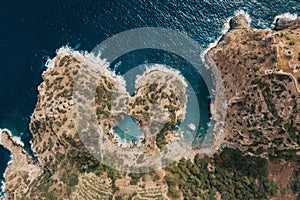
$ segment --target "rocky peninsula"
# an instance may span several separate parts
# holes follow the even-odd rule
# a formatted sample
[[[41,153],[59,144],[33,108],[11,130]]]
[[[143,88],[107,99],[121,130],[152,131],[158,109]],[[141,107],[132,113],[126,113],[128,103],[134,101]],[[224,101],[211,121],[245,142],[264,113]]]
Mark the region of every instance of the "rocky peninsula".
[[[109,139],[116,143],[109,135],[111,128],[119,122],[120,108],[126,102],[127,113],[133,117],[141,127],[150,127],[152,116],[145,111],[150,110],[149,102],[156,102],[166,114],[161,120],[172,126],[184,118],[186,100],[184,83],[180,77],[160,69],[150,70],[136,84],[138,97],[133,98],[121,90],[114,90],[120,81],[119,77],[106,70],[108,63],[87,53],[82,53],[66,48],[61,48],[54,59],[48,62],[49,68],[43,74],[43,81],[38,88],[39,94],[37,104],[31,119],[30,128],[34,138],[32,148],[39,161],[35,162],[24,151],[22,146],[13,139],[8,131],[2,131],[0,143],[12,153],[12,160],[6,172],[6,185],[7,199],[121,199],[183,199],[197,197],[201,199],[216,198],[214,199],[236,198],[244,196],[242,184],[251,185],[247,191],[253,198],[296,199],[299,192],[293,192],[292,184],[299,179],[299,175],[295,175],[299,167],[300,102],[299,85],[300,75],[299,68],[300,20],[278,19],[274,30],[263,30],[251,28],[245,15],[238,15],[230,20],[230,29],[220,40],[217,45],[208,51],[205,58],[209,66],[218,70],[220,74],[216,81],[223,81],[226,98],[225,102],[214,102],[211,109],[216,120],[219,107],[227,106],[227,116],[213,145],[202,149],[191,149],[184,159],[165,168],[148,173],[121,173],[100,163],[82,144],[77,128],[90,125],[75,120],[72,108],[78,99],[74,100],[74,83],[82,65],[100,65],[103,78],[97,82],[98,92],[93,106],[81,111],[89,115],[89,109],[96,111],[98,122]],[[173,135],[169,133],[163,135],[162,146],[157,145],[157,138],[146,140],[145,145],[150,152],[167,144]],[[250,161],[242,163],[247,167],[245,171],[240,170],[235,163],[228,163],[232,155],[235,160]],[[261,170],[265,170],[260,174],[263,179],[255,175]],[[172,84],[163,85],[167,78]],[[266,167],[259,167],[252,163],[258,163]],[[88,98],[82,98],[81,102],[88,101]],[[158,79],[147,78],[152,76]],[[279,173],[276,168],[282,169]],[[171,131],[166,127],[166,132]]]
[[[32,159],[24,149],[24,146],[20,139],[15,137],[11,135],[10,130],[0,130],[0,144],[11,152],[11,160],[8,165],[5,175],[6,182],[5,187],[7,194],[7,199],[21,199],[23,194],[28,190],[30,184],[38,177],[42,174],[42,167],[38,165],[39,164]],[[12,193],[11,191],[16,191]]]

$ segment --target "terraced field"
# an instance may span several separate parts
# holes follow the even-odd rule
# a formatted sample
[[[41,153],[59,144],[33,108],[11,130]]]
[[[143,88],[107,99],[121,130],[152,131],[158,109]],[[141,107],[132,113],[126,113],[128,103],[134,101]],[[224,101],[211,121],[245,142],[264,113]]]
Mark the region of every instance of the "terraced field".
[[[119,188],[119,193],[122,194],[123,199],[130,199],[130,198],[134,200],[144,200],[153,199],[158,200],[167,199],[167,186],[161,183],[161,181],[153,182],[152,180],[140,181],[139,181],[137,185],[130,185],[130,178],[126,177],[123,178],[116,181],[117,188],[118,186]]]
[[[90,174],[84,174],[80,177],[79,178],[79,183],[76,187],[76,190],[74,191],[74,195],[72,195],[74,200],[101,200],[110,199],[111,196],[112,198],[112,193],[111,184],[112,186],[111,180],[104,176],[102,177],[97,176],[92,173],[88,173]]]

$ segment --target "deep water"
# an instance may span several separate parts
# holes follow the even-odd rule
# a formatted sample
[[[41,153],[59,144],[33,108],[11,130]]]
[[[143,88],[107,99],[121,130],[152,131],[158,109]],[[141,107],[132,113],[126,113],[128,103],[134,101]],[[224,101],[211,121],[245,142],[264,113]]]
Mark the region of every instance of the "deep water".
[[[11,0],[1,4],[0,9],[0,53],[1,57],[0,78],[0,128],[8,128],[15,135],[21,136],[28,151],[29,149],[29,141],[32,137],[28,128],[30,118],[37,100],[37,85],[42,82],[41,74],[45,69],[44,64],[48,57],[54,57],[56,49],[67,44],[71,47],[90,51],[99,43],[109,37],[122,31],[135,28],[148,26],[169,28],[183,32],[197,41],[205,48],[220,36],[225,22],[231,16],[238,10],[245,10],[252,19],[252,26],[258,28],[266,28],[270,27],[276,15],[288,12],[300,15],[300,0],[270,0],[260,1],[224,0],[220,1],[198,0],[175,1],[167,0],[154,1],[144,0],[108,1],[101,0],[97,1],[87,0],[56,0],[40,1],[36,0],[20,1]],[[4,172],[9,156],[8,152],[0,148],[0,175]]]

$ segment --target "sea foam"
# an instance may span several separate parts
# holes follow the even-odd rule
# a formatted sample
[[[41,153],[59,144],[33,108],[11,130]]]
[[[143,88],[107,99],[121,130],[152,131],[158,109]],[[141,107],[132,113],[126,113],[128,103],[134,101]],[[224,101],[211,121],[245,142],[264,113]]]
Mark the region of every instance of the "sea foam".
[[[224,35],[229,31],[230,27],[230,20],[235,17],[241,14],[245,16],[249,24],[250,24],[252,20],[250,16],[246,11],[242,10],[238,10],[234,12],[234,15],[226,19],[222,29],[221,31],[221,35],[213,42],[209,44],[209,45],[200,55],[201,59],[203,63],[207,63],[205,61],[205,55],[206,55],[208,51],[217,46],[217,45],[223,36]],[[206,64],[205,64],[206,68],[211,68]]]
[[[136,87],[137,86],[140,80],[146,75],[152,72],[153,71],[161,71],[177,77],[179,78],[184,86],[187,87],[187,85],[186,81],[184,77],[180,72],[180,71],[174,69],[167,66],[168,65],[158,64],[145,64],[146,68],[145,72],[141,75],[137,75],[135,82]]]
[[[64,46],[63,46],[56,50],[56,54],[59,55],[66,55],[71,54],[71,53],[76,55],[83,54],[87,54],[86,52],[82,52],[72,49],[70,46],[66,45]],[[54,68],[56,59],[56,55],[55,57],[51,59],[52,58],[48,58],[45,64],[45,65],[48,71],[48,69],[50,69]]]
[[[13,136],[11,132],[12,131],[10,131],[7,129],[1,129],[0,127],[0,145],[2,142],[1,140],[3,132],[8,132],[9,135],[14,143],[19,145],[23,147],[24,147],[24,143],[22,142],[21,138],[17,136]]]
[[[274,21],[272,23],[271,28],[274,28],[277,20],[282,18],[286,18],[292,20],[296,20],[298,16],[296,13],[286,13],[278,15],[274,18]]]
[[[1,183],[0,194],[0,200],[2,198],[6,198],[6,192],[5,194],[6,188],[5,183],[2,179]],[[4,175],[2,176],[5,176],[5,172]]]
[[[49,58],[47,60],[45,65],[47,69],[49,69],[54,68],[55,60],[55,56],[53,59]]]

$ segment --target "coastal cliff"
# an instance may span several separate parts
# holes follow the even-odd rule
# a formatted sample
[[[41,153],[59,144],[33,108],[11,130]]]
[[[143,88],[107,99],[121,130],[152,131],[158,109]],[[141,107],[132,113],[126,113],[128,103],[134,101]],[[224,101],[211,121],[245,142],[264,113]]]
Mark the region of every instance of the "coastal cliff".
[[[222,75],[222,79],[225,85],[227,110],[227,116],[224,129],[227,133],[226,141],[237,147],[245,150],[249,148],[256,149],[261,148],[292,149],[299,150],[300,110],[299,84],[296,80],[300,78],[299,70],[300,62],[296,54],[300,53],[299,48],[300,38],[299,36],[300,30],[293,24],[297,24],[298,19],[293,23],[286,24],[286,29],[278,31],[253,29],[249,25],[244,15],[238,15],[230,21],[230,29],[221,39],[217,46],[211,49],[206,56],[210,61],[210,65],[216,65]],[[294,52],[295,55],[285,56],[281,55],[286,51]],[[285,41],[289,35],[293,35],[293,39],[289,39],[290,43]]]
[[[230,28],[217,45],[208,51],[205,57],[208,64],[217,69],[220,73],[219,81],[223,80],[226,97],[226,102],[219,102],[214,105],[216,110],[222,103],[227,105],[227,116],[220,136],[213,146],[215,155],[209,154],[212,148],[202,150],[196,149],[191,152],[187,160],[183,159],[163,169],[148,173],[137,174],[131,173],[121,173],[100,163],[90,153],[82,143],[77,131],[78,124],[73,117],[72,107],[74,103],[73,94],[74,82],[80,67],[90,55],[74,51],[68,48],[61,48],[54,59],[48,63],[49,68],[43,74],[43,83],[38,87],[39,94],[37,104],[31,119],[30,128],[33,135],[32,149],[39,162],[35,162],[24,152],[23,147],[13,141],[8,131],[3,131],[1,143],[12,153],[12,161],[6,172],[6,185],[7,199],[110,199],[114,198],[139,199],[183,199],[199,197],[199,199],[239,199],[248,195],[257,199],[267,198],[280,199],[297,199],[298,192],[293,191],[293,184],[298,178],[295,172],[299,170],[300,98],[299,90],[300,64],[299,54],[300,35],[299,19],[294,21],[286,20],[278,20],[274,30],[262,30],[250,28],[247,18],[243,15],[238,15],[230,20]],[[105,66],[106,62],[95,59],[96,64]],[[236,164],[231,160],[243,160],[244,169],[241,163]],[[99,116],[110,115],[103,109]],[[249,189],[245,192],[240,185],[247,185]],[[181,105],[175,99],[173,105]],[[143,113],[136,118],[143,118]],[[110,83],[103,81],[107,87]],[[177,120],[175,113],[173,120]],[[279,167],[282,171],[275,171]]]
[[[267,157],[269,161],[269,167],[270,179],[275,181],[282,188],[289,188],[294,179],[300,178],[295,174],[299,170],[300,140],[300,95],[299,91],[300,77],[300,30],[299,23],[300,19],[292,20],[285,18],[276,19],[275,30],[263,30],[251,28],[245,15],[240,14],[230,20],[230,29],[221,39],[218,44],[207,53],[206,58],[210,65],[216,66],[221,73],[225,88],[226,95],[227,115],[224,126],[224,145],[227,146],[240,149],[250,155],[257,155]],[[271,199],[297,199],[297,196],[281,193]],[[274,168],[282,168],[283,171],[279,172]],[[287,159],[288,155],[292,156],[292,159]],[[277,164],[274,165],[270,162],[276,162]],[[286,158],[289,162],[284,161]],[[289,168],[289,165],[294,167]]]
[[[9,163],[6,171],[5,172],[6,185],[5,186],[7,194],[7,199],[22,199],[22,195],[28,190],[29,186],[36,178],[42,174],[42,168],[38,164],[38,163],[33,160],[23,148],[24,147],[21,141],[17,138],[12,136],[8,130],[2,130],[0,133],[0,144],[10,151],[12,159]]]

